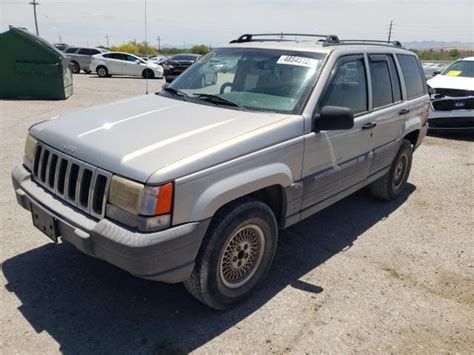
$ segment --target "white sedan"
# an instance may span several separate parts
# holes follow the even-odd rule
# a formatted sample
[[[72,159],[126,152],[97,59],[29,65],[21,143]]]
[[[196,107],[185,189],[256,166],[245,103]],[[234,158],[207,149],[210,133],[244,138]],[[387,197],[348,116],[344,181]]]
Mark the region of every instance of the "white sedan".
[[[106,53],[102,53],[94,56],[90,66],[90,69],[94,72],[96,72],[99,77],[109,77],[113,75],[140,76],[144,78],[163,78],[163,67],[155,63],[147,62],[136,56],[128,53],[118,52],[108,52]]]

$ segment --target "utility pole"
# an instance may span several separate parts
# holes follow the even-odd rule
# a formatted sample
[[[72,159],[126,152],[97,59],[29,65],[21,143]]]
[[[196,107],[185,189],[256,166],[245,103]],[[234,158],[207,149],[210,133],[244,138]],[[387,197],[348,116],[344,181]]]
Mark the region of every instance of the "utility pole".
[[[161,52],[161,39],[159,35],[158,35],[157,39],[158,45],[158,52]]]
[[[392,34],[393,22],[393,20],[391,20],[389,29],[388,38],[388,43],[390,43]]]
[[[186,50],[186,43],[187,42],[183,41],[183,49]]]
[[[109,46],[109,36],[107,33],[105,37],[106,40],[107,48],[111,48]]]
[[[36,35],[39,36],[38,26],[37,19],[36,6],[37,6],[40,4],[35,1],[37,0],[32,0],[29,4],[33,5],[34,13],[34,18],[36,31]]]

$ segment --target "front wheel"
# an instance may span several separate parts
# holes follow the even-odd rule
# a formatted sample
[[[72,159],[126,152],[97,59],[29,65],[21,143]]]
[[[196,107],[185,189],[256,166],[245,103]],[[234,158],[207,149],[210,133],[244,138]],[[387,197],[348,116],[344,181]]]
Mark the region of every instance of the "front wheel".
[[[199,300],[214,309],[223,310],[245,299],[265,278],[271,266],[275,254],[278,234],[277,224],[273,212],[266,204],[250,198],[246,198],[232,203],[222,209],[214,218],[204,240],[197,258],[195,267],[189,279],[184,282],[186,289]]]
[[[143,78],[154,79],[155,75],[154,77],[154,72],[150,69],[145,69],[142,74],[142,76]]]
[[[405,187],[411,170],[413,150],[410,141],[404,140],[393,162],[389,171],[382,177],[371,184],[370,187],[371,194],[377,198],[388,201],[393,200],[399,196],[403,191]]]

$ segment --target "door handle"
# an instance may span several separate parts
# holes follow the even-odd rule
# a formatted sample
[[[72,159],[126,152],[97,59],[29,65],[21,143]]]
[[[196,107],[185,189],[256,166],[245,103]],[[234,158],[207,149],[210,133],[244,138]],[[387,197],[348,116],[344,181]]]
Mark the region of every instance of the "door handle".
[[[411,111],[408,109],[401,109],[403,110],[399,111],[399,115],[404,115],[409,113]]]
[[[376,122],[367,122],[369,123],[365,123],[362,127],[363,130],[365,130],[373,128],[377,125]]]

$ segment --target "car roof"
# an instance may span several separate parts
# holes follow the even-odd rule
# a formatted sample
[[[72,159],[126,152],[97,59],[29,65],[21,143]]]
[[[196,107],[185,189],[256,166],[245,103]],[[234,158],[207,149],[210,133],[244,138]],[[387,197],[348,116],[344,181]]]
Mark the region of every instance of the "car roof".
[[[319,53],[328,54],[334,51],[355,52],[390,53],[397,53],[414,55],[414,53],[405,49],[391,45],[373,44],[367,44],[363,43],[357,44],[343,44],[308,41],[248,41],[250,42],[231,43],[221,47],[222,48],[241,48],[264,49],[284,50],[293,51],[314,52]]]
[[[474,57],[468,57],[464,58],[459,59],[461,60],[468,61],[474,61]]]

